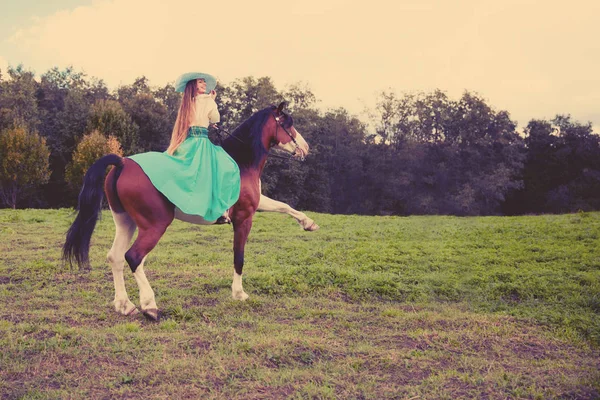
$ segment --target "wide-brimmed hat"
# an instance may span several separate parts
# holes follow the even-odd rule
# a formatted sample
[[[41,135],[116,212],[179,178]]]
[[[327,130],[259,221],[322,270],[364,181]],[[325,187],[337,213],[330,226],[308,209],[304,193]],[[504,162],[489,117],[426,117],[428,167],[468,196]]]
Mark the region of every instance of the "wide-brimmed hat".
[[[175,88],[176,92],[184,92],[187,82],[191,80],[202,79],[206,82],[206,93],[210,93],[210,91],[214,90],[217,84],[216,78],[209,74],[202,73],[196,72],[188,72],[190,73],[185,73],[178,78],[175,83]]]

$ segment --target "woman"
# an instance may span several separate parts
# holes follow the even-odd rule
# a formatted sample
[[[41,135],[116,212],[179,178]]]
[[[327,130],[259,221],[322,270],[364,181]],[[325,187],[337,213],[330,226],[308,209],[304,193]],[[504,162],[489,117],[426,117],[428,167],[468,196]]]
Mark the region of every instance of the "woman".
[[[183,92],[183,98],[180,106],[168,149],[164,153],[151,152],[134,155],[129,158],[138,163],[157,189],[176,206],[176,215],[182,213],[193,216],[199,216],[208,222],[225,222],[228,209],[237,201],[240,191],[240,175],[238,165],[221,147],[213,145],[207,135],[209,124],[219,122],[220,117],[215,100],[216,79],[209,74],[199,73],[186,73],[179,77],[175,85],[176,92]]]

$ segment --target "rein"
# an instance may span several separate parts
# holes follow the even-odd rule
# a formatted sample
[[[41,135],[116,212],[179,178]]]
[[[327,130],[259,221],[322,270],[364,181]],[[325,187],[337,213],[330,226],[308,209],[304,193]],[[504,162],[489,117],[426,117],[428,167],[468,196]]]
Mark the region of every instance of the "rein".
[[[279,121],[279,116],[278,118],[273,112],[272,114],[276,122],[276,128],[275,137],[277,138],[278,127],[281,127],[288,135],[296,147],[296,151],[299,146],[295,139],[291,134]],[[301,156],[299,160],[294,155],[284,156],[272,153],[269,153],[269,157],[273,157],[289,161],[305,161],[304,155]],[[245,145],[249,145],[247,143],[232,134],[226,130],[215,124],[211,125],[216,129],[218,134],[224,133],[230,137]]]

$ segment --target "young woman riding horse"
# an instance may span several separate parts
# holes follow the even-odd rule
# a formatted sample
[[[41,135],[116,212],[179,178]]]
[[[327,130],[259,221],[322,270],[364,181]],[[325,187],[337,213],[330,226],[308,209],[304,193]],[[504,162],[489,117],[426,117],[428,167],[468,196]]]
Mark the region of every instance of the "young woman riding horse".
[[[179,145],[182,154],[159,153],[122,158],[113,154],[100,158],[87,171],[79,198],[79,211],[68,233],[63,249],[63,258],[70,262],[76,261],[81,267],[89,267],[88,257],[90,240],[101,209],[103,179],[104,188],[116,228],[115,239],[107,257],[112,269],[115,288],[114,307],[120,313],[126,315],[136,314],[138,310],[129,299],[125,288],[123,272],[125,260],[134,274],[140,293],[141,310],[148,317],[155,320],[159,317],[154,293],[144,273],[144,261],[147,255],[156,245],[174,219],[206,223],[214,222],[227,208],[234,228],[234,268],[232,292],[233,299],[242,300],[249,298],[242,288],[242,276],[244,261],[244,249],[260,199],[260,177],[270,149],[274,146],[301,157],[308,155],[308,145],[293,125],[292,117],[283,112],[284,102],[277,107],[271,106],[257,112],[239,126],[223,143],[224,153],[220,148],[209,143],[202,126],[191,126],[192,119],[185,120],[185,107],[196,111],[194,90],[209,92],[214,89],[211,77],[205,74],[185,74],[182,79],[187,79],[182,88],[180,78],[177,88],[185,91],[177,121],[182,121],[187,135]],[[170,179],[155,178],[147,173],[154,174],[152,167],[144,167],[146,157],[156,163],[163,161],[158,167],[169,169]],[[239,187],[232,187],[231,182],[222,182],[223,177],[236,181],[228,157],[233,159],[239,170]],[[179,177],[183,175],[188,180],[191,172],[193,182],[180,183]],[[127,249],[137,227],[138,235],[132,246]],[[199,160],[196,153],[188,155],[187,151],[200,152],[204,158]],[[104,179],[106,168],[110,165],[115,166]],[[171,194],[170,189],[181,191],[176,195]],[[205,86],[197,81],[198,77],[204,79]],[[174,164],[181,164],[181,170],[175,169]],[[201,204],[192,204],[196,197]],[[153,185],[155,180],[163,187]],[[189,197],[185,191],[194,192]],[[170,157],[178,159],[166,161]]]

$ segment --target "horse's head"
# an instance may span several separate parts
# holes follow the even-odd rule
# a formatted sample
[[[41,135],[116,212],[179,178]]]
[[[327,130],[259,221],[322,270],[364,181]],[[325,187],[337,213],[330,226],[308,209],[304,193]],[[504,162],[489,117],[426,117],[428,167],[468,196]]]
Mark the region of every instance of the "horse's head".
[[[296,129],[293,124],[293,118],[282,110],[286,103],[282,101],[277,108],[274,107],[272,112],[273,118],[266,123],[263,132],[263,143],[267,150],[273,147],[281,149],[303,159],[309,153],[309,147],[307,143],[300,133]]]
[[[271,148],[276,147],[292,154],[297,157],[304,158],[308,153],[309,147],[303,137],[294,127],[292,117],[283,111],[284,101],[278,107],[272,106],[256,112],[233,131],[223,143],[223,147],[242,169],[263,166]]]

